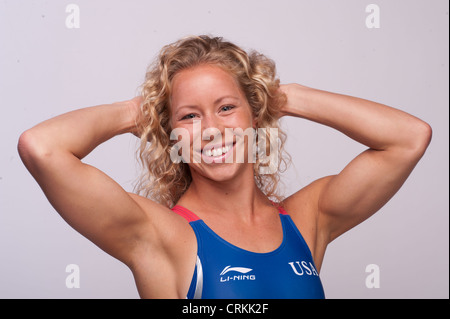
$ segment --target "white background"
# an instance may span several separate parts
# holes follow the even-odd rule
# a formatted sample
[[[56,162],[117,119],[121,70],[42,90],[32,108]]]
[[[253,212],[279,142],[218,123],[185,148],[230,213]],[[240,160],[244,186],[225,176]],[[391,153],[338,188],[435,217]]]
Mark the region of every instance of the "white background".
[[[321,89],[366,98],[404,110],[428,122],[433,128],[433,140],[426,154],[398,194],[374,216],[336,240],[328,247],[321,273],[327,298],[448,298],[449,284],[449,219],[449,127],[448,0],[339,0],[313,0],[141,1],[96,0],[62,1],[1,0],[0,8],[0,298],[138,298],[131,272],[122,264],[99,249],[67,225],[54,210],[20,160],[16,148],[20,133],[41,121],[73,109],[132,98],[143,80],[146,68],[164,45],[191,34],[219,35],[247,49],[256,49],[276,61],[282,83],[295,82]],[[290,194],[319,177],[336,173],[365,148],[332,129],[300,119],[284,118],[283,125],[288,134],[287,148],[294,162],[284,175],[285,193]],[[85,159],[104,171],[131,192],[139,167],[135,159],[136,139],[129,134],[107,141]],[[380,7],[380,28],[367,29],[365,8],[372,2]],[[380,288],[367,289],[365,268],[370,264],[377,264],[380,270]],[[71,29],[66,27],[66,5],[76,3],[80,10],[80,27]],[[80,288],[66,288],[67,264],[77,264],[80,269]]]

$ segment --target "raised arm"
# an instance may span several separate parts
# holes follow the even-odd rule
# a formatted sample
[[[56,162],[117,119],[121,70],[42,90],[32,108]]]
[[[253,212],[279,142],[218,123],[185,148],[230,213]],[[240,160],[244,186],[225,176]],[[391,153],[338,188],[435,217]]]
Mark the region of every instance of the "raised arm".
[[[141,235],[146,233],[150,224],[147,216],[131,196],[119,185],[100,170],[80,161],[97,146],[103,142],[119,134],[133,132],[139,108],[139,97],[129,101],[91,107],[78,110],[61,115],[39,124],[23,133],[20,137],[18,147],[19,153],[25,165],[42,189],[50,202],[59,213],[72,227],[110,254],[126,263],[130,262],[130,256]]]
[[[324,245],[330,242],[341,234],[368,218],[382,207],[400,188],[424,153],[430,142],[432,133],[429,125],[416,117],[396,109],[377,103],[353,97],[327,92],[306,87],[296,84],[291,84],[280,87],[287,96],[288,100],[281,114],[304,118],[333,128],[345,134],[356,141],[366,145],[368,149],[355,158],[337,175],[327,177],[316,182],[311,196],[317,200],[317,221],[319,236],[326,239]],[[296,194],[291,197],[295,203]]]

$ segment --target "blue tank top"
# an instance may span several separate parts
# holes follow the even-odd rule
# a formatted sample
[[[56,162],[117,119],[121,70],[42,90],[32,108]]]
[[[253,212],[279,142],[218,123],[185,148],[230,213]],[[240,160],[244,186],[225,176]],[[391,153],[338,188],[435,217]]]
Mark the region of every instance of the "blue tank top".
[[[194,230],[197,240],[197,260],[193,276],[188,293],[187,298],[194,299],[323,299],[325,296],[319,275],[314,264],[310,250],[302,236],[290,217],[281,207],[278,208],[283,231],[283,240],[280,246],[272,252],[264,253],[256,253],[242,249],[226,241],[219,236],[192,212],[177,204],[171,209],[176,213],[185,218]]]

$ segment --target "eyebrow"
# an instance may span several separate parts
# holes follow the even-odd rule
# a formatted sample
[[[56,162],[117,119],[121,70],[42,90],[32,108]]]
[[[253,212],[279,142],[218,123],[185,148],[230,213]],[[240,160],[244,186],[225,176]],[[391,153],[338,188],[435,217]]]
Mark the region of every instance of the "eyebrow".
[[[239,100],[239,98],[235,96],[231,95],[227,95],[223,96],[219,98],[214,101],[214,105],[217,105],[218,104],[225,99],[230,98],[235,100]]]
[[[214,105],[220,104],[223,100],[228,99],[233,99],[237,101],[241,100],[236,96],[232,95],[226,95],[221,97],[220,97],[213,102]],[[191,104],[187,104],[179,107],[177,107],[175,114],[178,114],[180,110],[184,109],[185,108],[196,108],[197,106],[198,105]]]

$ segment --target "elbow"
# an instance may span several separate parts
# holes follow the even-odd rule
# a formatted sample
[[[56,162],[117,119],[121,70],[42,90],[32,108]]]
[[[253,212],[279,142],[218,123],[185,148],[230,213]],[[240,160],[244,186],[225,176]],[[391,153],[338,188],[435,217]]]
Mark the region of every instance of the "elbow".
[[[432,138],[432,134],[433,134],[431,126],[427,123],[421,120],[419,126],[418,124],[417,133],[418,131],[417,140],[417,151],[422,155],[423,155],[431,142]]]
[[[432,134],[433,134],[431,126],[427,123],[423,121],[418,120],[415,124],[410,137],[410,145],[409,149],[412,156],[418,160],[423,156],[427,149],[432,139]]]
[[[30,166],[40,158],[46,155],[43,147],[38,146],[41,144],[39,138],[31,128],[21,134],[18,141],[17,148],[19,155],[22,161],[29,170]]]
[[[32,139],[32,135],[29,130],[27,130],[21,134],[18,141],[17,148],[20,158],[24,161],[28,158],[30,153],[30,149],[32,144],[30,140]]]
[[[32,159],[33,153],[33,145],[34,143],[32,141],[34,137],[31,131],[27,130],[21,134],[18,141],[17,148],[19,155],[23,163],[27,166],[27,165]]]

